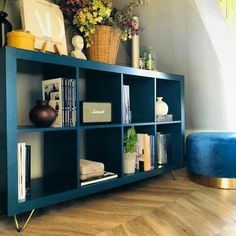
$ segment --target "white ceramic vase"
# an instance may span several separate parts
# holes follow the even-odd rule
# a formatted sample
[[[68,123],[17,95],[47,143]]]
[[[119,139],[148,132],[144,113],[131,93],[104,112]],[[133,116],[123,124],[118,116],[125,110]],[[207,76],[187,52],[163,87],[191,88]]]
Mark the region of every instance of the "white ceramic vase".
[[[163,97],[157,97],[156,106],[156,115],[160,116],[163,115],[167,115],[168,113],[168,106],[163,100],[162,102]]]
[[[132,153],[124,153],[124,173],[129,174],[131,173],[135,173],[136,159],[136,152]]]

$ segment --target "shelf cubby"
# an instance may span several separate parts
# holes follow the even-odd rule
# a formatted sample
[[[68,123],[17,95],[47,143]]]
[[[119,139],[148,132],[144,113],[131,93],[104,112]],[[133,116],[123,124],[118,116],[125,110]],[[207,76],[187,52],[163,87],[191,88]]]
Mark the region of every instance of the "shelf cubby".
[[[42,100],[42,81],[47,79],[60,78],[76,78],[76,68],[71,66],[60,65],[45,63],[37,62],[28,60],[18,59],[16,64],[17,74],[16,82],[17,94],[17,107],[18,127],[30,125],[33,126],[33,125],[29,118],[29,113],[32,108],[36,105],[36,100]]]
[[[89,160],[96,161],[104,163],[105,171],[113,172],[118,174],[119,176],[121,175],[122,167],[122,132],[121,128],[101,128],[103,129],[97,128],[99,129],[87,129],[83,130],[84,140],[84,147],[80,147],[83,149],[83,154],[80,156]]]
[[[130,101],[131,119],[131,123],[155,122],[155,105],[154,107],[155,101],[155,93],[154,84],[155,80],[153,78],[130,75],[123,74],[123,84],[125,85],[129,85],[130,95]]]
[[[179,121],[182,119],[182,115],[181,111],[182,107],[181,101],[182,102],[181,98],[182,96],[181,83],[177,80],[157,79],[156,80],[156,97],[163,97],[163,101],[167,103],[169,109],[168,110],[168,114],[172,114],[173,116],[173,121]]]
[[[50,131],[46,132],[22,132],[18,134],[18,138],[17,142],[25,142],[26,144],[31,146],[31,190],[30,199],[36,198],[40,196],[45,196],[49,194],[55,194],[64,191],[75,189],[78,187],[77,182],[77,131],[71,131],[62,131],[54,132]]]
[[[170,145],[170,153],[169,151],[170,158],[170,162],[181,162],[183,161],[182,157],[183,147],[182,143],[183,141],[183,137],[180,131],[181,129],[181,124],[177,123],[170,125],[166,124],[168,125],[157,126],[156,132],[166,133],[170,134],[170,141],[169,139]]]
[[[121,124],[121,75],[117,73],[107,72],[96,70],[84,69],[80,68],[80,84],[82,88],[83,86],[83,91],[80,90],[80,102],[92,102],[111,103],[112,115],[112,120],[110,124]],[[92,125],[95,123],[89,123],[86,125]]]

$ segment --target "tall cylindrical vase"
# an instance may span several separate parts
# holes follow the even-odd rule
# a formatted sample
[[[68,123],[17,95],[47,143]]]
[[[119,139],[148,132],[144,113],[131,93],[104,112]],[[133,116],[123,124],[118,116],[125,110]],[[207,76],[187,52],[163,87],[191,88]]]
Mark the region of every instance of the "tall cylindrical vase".
[[[9,15],[5,12],[3,11],[0,11],[0,47],[3,47],[7,45],[7,33],[11,31],[12,31],[12,27],[11,23],[5,18]]]
[[[137,68],[139,68],[139,35],[134,35],[132,38],[132,67]],[[134,19],[137,23],[137,28],[139,25],[139,21],[138,17],[134,16],[136,17],[133,17]]]

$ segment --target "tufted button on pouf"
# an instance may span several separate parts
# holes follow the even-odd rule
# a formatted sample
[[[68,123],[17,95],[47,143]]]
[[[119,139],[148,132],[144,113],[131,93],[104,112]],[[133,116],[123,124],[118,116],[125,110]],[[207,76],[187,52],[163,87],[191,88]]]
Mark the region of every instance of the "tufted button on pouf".
[[[228,132],[199,132],[188,135],[186,142],[187,163],[187,167],[189,171],[191,179],[196,182],[203,185],[220,188],[229,189],[236,189],[236,133]]]

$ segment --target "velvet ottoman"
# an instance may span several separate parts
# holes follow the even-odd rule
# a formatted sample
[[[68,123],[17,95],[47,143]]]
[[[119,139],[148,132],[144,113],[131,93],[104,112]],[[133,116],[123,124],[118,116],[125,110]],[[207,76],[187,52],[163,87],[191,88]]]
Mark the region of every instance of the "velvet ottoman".
[[[220,188],[229,189],[236,189],[236,133],[228,132],[199,132],[188,135],[186,142],[187,166],[191,179],[196,182],[203,185]]]

